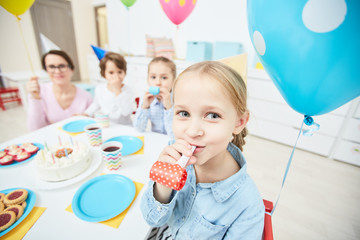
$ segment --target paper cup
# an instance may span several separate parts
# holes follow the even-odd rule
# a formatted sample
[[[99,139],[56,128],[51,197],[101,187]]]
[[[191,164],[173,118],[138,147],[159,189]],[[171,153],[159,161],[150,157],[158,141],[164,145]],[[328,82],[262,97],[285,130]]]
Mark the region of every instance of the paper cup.
[[[101,128],[99,124],[90,124],[85,127],[85,131],[88,137],[89,141],[92,146],[100,146],[102,143],[102,132]]]
[[[158,183],[178,191],[181,190],[184,186],[187,178],[187,174],[186,170],[179,165],[177,164],[171,164],[166,162],[156,161],[153,165],[150,171],[150,179]]]
[[[108,114],[100,113],[95,113],[95,118],[97,122],[101,127],[105,128],[109,127],[110,123],[109,122],[109,116]]]
[[[118,170],[121,166],[121,159],[122,153],[121,155],[122,144],[119,142],[115,141],[112,141],[102,144],[101,148],[103,161],[104,161],[107,168],[107,169],[112,170]]]
[[[160,87],[152,86],[149,87],[149,92],[153,95],[158,95],[160,92]]]

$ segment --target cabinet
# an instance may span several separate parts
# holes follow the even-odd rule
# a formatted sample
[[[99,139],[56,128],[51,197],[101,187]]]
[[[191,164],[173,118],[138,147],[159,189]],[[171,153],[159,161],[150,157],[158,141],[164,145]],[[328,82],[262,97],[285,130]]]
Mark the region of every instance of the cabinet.
[[[291,146],[295,144],[296,139],[304,117],[291,108],[285,101],[265,71],[253,69],[248,71],[248,107],[250,111],[250,120],[248,126],[249,133],[261,137]],[[360,96],[358,98],[329,113],[322,115],[313,117],[315,122],[320,123],[320,129],[311,136],[301,136],[298,141],[297,148],[316,153],[327,157],[332,158],[360,166]]]

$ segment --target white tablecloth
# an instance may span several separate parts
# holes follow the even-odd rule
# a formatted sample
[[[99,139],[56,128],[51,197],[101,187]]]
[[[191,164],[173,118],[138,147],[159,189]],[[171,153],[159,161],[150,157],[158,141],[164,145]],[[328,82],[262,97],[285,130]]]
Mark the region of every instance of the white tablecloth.
[[[44,212],[25,236],[24,239],[106,239],[143,239],[149,228],[142,216],[140,209],[140,200],[149,179],[149,171],[152,165],[156,160],[162,150],[168,143],[168,136],[151,132],[140,133],[131,127],[111,124],[111,127],[103,130],[103,140],[118,136],[144,136],[144,154],[131,155],[123,157],[122,167],[116,171],[108,171],[103,164],[93,173],[79,182],[69,186],[65,186],[61,188],[45,190],[38,190],[34,184],[36,173],[35,162],[31,161],[11,167],[0,168],[0,190],[12,188],[27,188],[33,190],[36,195],[36,201],[35,206],[46,207],[46,211]],[[101,174],[101,173],[116,174],[120,174],[128,177],[134,181],[145,183],[144,187],[134,202],[118,229],[107,226],[103,224],[87,222],[80,219],[74,214],[64,210],[71,204],[74,195],[81,185],[87,181]],[[34,142],[44,144],[45,140],[48,145],[58,143],[58,136],[60,136],[63,142],[71,140],[68,134],[58,128],[67,123],[75,120],[84,119],[84,117],[73,117],[61,122],[48,126],[15,139],[0,144],[0,150],[11,144],[20,144],[26,142]],[[83,133],[73,137],[74,140],[87,141],[86,133]]]

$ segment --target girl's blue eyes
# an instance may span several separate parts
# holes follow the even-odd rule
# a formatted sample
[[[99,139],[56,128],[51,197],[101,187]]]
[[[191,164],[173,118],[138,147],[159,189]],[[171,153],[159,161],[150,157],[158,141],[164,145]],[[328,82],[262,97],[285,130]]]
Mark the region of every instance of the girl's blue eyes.
[[[216,119],[220,118],[220,115],[219,115],[215,113],[208,113],[205,118],[210,119]],[[181,117],[188,117],[191,115],[187,112],[185,111],[182,111],[178,112],[178,115]]]
[[[217,114],[215,113],[209,113],[206,117],[212,119],[216,119],[221,117]]]
[[[189,117],[190,114],[188,112],[182,111],[177,114],[181,117]]]

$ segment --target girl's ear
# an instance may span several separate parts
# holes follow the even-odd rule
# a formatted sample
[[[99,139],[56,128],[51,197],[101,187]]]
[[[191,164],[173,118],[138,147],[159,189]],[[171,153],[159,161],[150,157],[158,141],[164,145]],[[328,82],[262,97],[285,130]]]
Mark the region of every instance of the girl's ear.
[[[241,133],[241,132],[245,127],[249,119],[249,112],[247,112],[242,115],[242,116],[237,119],[233,133],[234,134],[236,135]]]

